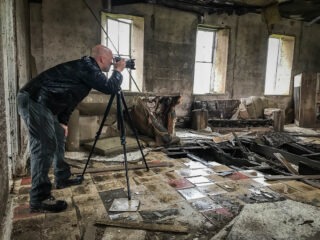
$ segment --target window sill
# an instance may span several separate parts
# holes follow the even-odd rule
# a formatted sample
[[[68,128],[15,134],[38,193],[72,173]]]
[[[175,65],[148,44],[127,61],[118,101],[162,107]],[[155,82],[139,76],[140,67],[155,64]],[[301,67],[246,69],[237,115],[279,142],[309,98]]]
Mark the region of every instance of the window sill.
[[[199,96],[202,97],[202,96],[206,97],[204,96],[227,96],[227,94],[225,93],[207,93],[205,94],[192,94],[192,96],[197,96],[195,97]]]
[[[264,94],[265,97],[291,97],[291,95],[289,94],[277,94],[279,95],[275,94]]]

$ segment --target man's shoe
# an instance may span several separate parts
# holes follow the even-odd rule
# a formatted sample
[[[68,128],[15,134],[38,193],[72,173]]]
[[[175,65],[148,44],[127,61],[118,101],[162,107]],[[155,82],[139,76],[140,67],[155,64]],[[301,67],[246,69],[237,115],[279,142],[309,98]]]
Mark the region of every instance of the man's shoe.
[[[70,178],[65,180],[60,181],[62,180],[56,182],[56,189],[61,189],[71,186],[76,185],[80,185],[82,183],[82,179],[78,177],[74,178]]]
[[[68,206],[66,201],[60,200],[54,200],[56,199],[52,196],[50,196],[50,197],[38,203],[30,203],[30,212],[34,213],[35,212],[60,212],[66,209],[67,207]]]

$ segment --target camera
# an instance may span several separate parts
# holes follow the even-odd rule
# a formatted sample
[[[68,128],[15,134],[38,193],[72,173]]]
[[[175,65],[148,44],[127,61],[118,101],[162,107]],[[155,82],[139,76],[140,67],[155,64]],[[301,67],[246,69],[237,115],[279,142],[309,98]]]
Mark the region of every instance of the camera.
[[[124,59],[126,64],[125,67],[129,69],[135,70],[135,59]],[[114,56],[114,60],[117,62],[119,62],[122,58],[120,56],[116,56],[115,58]]]

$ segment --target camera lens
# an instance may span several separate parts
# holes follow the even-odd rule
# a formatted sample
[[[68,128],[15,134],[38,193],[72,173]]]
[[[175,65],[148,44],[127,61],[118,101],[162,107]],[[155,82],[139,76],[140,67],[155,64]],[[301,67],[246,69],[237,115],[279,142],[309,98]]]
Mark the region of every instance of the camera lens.
[[[134,61],[136,60],[132,59],[125,59],[125,63],[126,63],[125,67],[129,69],[135,70],[135,63]],[[119,62],[122,58],[120,56],[116,56],[115,58],[114,56],[114,61],[117,62]]]

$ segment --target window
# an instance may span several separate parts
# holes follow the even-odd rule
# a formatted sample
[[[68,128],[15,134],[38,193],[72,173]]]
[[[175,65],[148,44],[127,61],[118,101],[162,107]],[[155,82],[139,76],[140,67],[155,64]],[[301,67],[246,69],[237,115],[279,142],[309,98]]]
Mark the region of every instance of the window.
[[[197,31],[195,64],[193,93],[196,94],[225,93],[225,87],[227,64],[228,49],[229,29],[222,29],[203,27],[199,26]]]
[[[290,91],[290,84],[292,67],[294,48],[294,37],[287,36],[281,35],[270,35],[268,43],[268,48],[267,61],[265,83],[265,95],[289,95]]]
[[[102,13],[102,23],[107,33],[107,36],[102,30],[102,43],[112,50],[112,51],[115,56],[118,55],[123,58],[129,59],[135,59],[136,70],[127,69],[122,72],[123,76],[123,82],[121,86],[123,90],[131,91],[135,91],[142,90],[143,76],[143,42],[144,22],[143,18],[139,17],[124,15],[111,14],[107,13]]]

